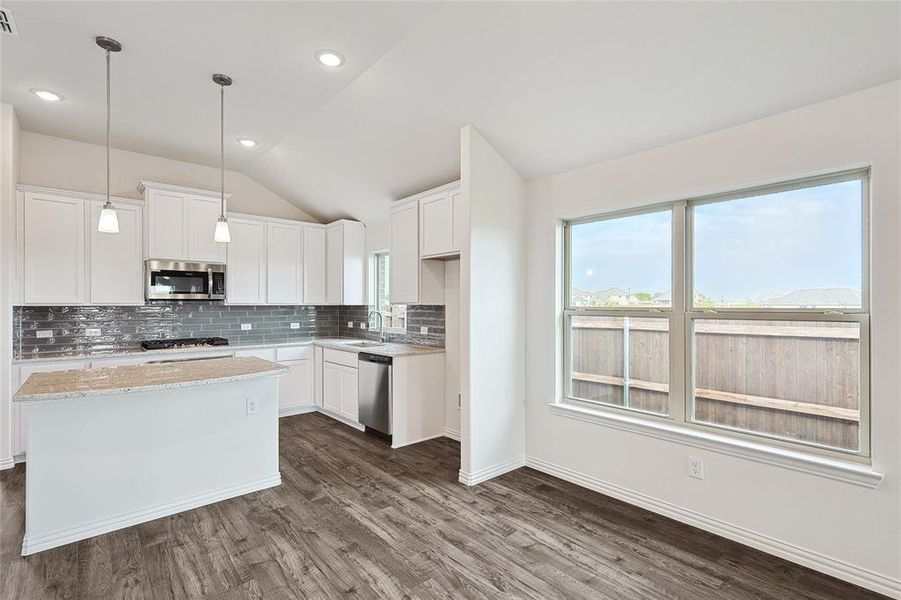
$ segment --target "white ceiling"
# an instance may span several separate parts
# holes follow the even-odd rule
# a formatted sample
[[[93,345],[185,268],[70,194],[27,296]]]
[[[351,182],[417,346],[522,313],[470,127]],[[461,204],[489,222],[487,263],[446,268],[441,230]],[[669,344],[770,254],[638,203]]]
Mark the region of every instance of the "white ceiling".
[[[901,78],[901,3],[722,2],[718,3],[523,3],[77,2],[7,2],[18,21],[20,37],[2,37],[2,100],[15,106],[24,129],[102,144],[104,133],[104,59],[92,37],[106,34],[124,43],[124,51],[113,58],[114,146],[214,166],[218,161],[218,88],[208,80],[212,71],[226,72],[236,80],[226,95],[227,162],[319,218],[382,219],[389,201],[459,177],[459,127],[474,124],[527,179],[654,147]],[[336,48],[348,58],[345,67],[327,71],[313,62],[312,54],[319,48]],[[66,102],[47,105],[27,92],[37,86],[64,93]],[[253,136],[261,145],[250,152],[232,143],[235,136]]]

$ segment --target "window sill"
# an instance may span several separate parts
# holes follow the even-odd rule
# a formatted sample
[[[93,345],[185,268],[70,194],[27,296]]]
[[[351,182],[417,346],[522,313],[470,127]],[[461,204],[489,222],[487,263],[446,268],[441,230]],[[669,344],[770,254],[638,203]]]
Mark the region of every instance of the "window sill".
[[[870,466],[758,443],[741,440],[694,429],[623,414],[616,414],[611,411],[597,410],[560,403],[550,403],[549,407],[552,414],[567,418],[600,424],[604,426],[720,453],[856,485],[874,490],[884,478],[883,474],[873,470]]]

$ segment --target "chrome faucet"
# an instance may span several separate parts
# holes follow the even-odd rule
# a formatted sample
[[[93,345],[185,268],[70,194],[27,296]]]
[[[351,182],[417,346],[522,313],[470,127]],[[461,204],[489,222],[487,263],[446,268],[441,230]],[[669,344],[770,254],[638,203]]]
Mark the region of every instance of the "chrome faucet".
[[[371,324],[373,315],[376,315],[377,319],[377,329],[379,336],[379,340],[381,343],[385,343],[383,325],[383,317],[380,311],[374,310],[369,313],[368,320]]]

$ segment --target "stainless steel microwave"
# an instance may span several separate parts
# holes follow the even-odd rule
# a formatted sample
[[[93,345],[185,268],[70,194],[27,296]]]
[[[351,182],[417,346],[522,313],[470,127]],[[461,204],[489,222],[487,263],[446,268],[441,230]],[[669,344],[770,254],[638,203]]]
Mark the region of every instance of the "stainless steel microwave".
[[[218,263],[203,263],[157,260],[145,260],[145,300],[225,300],[225,283],[226,265]]]

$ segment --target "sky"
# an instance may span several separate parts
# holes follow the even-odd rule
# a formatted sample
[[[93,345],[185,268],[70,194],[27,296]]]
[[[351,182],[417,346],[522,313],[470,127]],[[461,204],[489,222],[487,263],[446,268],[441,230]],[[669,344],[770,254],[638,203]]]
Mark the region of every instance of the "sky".
[[[741,302],[767,294],[786,293],[805,288],[844,287],[861,290],[861,180],[856,180],[808,188],[694,206],[695,289],[709,297],[728,302]],[[572,229],[573,285],[578,289],[592,291],[615,287],[633,292],[663,292],[671,289],[671,211],[664,211],[576,225]]]

